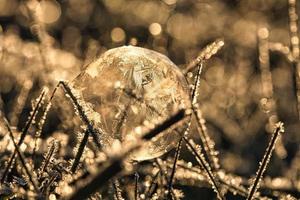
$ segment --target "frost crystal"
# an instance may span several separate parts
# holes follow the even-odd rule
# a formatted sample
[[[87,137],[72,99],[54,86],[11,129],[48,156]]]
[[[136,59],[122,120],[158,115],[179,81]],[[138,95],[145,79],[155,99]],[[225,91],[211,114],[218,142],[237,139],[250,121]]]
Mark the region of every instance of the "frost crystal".
[[[133,132],[134,128],[141,125],[145,121],[153,121],[160,117],[166,118],[182,107],[187,107],[189,104],[189,93],[187,83],[183,75],[177,67],[165,56],[156,52],[142,48],[130,46],[126,46],[107,51],[101,57],[90,64],[73,80],[71,84],[73,88],[79,91],[81,98],[90,105],[95,113],[99,114],[99,119],[92,122],[99,128],[103,129],[107,135],[101,137],[110,139],[102,141],[104,148],[111,145],[113,139],[123,140],[125,136]],[[136,160],[145,160],[160,156],[175,146],[181,136],[168,130],[152,139],[144,148],[132,157]]]

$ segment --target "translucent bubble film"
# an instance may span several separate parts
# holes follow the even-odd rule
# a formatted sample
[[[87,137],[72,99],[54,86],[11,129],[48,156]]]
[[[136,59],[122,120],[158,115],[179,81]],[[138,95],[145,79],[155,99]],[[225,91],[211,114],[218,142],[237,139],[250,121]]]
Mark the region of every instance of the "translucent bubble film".
[[[79,91],[83,100],[89,103],[93,110],[99,114],[97,119],[93,118],[94,122],[104,130],[107,135],[100,137],[108,137],[103,145],[107,147],[112,139],[117,139],[122,141],[126,135],[132,133],[136,127],[143,125],[144,121],[152,122],[158,118],[166,118],[180,108],[189,106],[189,92],[187,82],[181,71],[165,56],[154,51],[142,48],[130,46],[124,46],[107,51],[100,57],[87,66],[72,82],[72,86]],[[138,160],[143,160],[160,156],[172,148],[178,141],[181,136],[177,133],[168,131],[158,137],[153,139],[143,150],[133,157]],[[136,99],[131,96],[136,96]]]

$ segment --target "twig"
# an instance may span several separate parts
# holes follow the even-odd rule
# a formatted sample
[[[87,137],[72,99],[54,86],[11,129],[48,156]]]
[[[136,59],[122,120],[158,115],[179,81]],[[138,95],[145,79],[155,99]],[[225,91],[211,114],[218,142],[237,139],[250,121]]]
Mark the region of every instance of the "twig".
[[[208,163],[205,159],[205,158],[201,152],[201,150],[200,146],[196,146],[192,140],[188,141],[186,137],[184,137],[184,139],[187,145],[189,150],[195,155],[196,159],[200,165],[205,171],[210,183],[212,186],[217,195],[218,199],[224,200],[225,198],[220,191],[219,187],[218,187],[216,179]]]
[[[135,200],[139,200],[139,191],[138,187],[139,175],[136,171],[135,173],[135,192],[134,197],[135,195]]]
[[[123,171],[123,162],[127,157],[131,153],[140,148],[143,143],[139,142],[136,144],[134,144],[122,152],[121,155],[115,158],[111,158],[107,163],[109,163],[99,172],[86,184],[81,187],[77,190],[70,196],[69,200],[84,199],[88,197],[98,189],[102,187],[105,183],[118,174]],[[185,110],[179,110],[178,112],[163,122],[159,124],[153,129],[142,135],[141,139],[145,140],[149,140],[184,118],[185,114]]]
[[[185,110],[181,109],[175,114],[163,122],[159,124],[157,124],[155,128],[151,130],[146,134],[142,136],[142,139],[145,140],[149,140],[151,139],[160,133],[167,129],[174,124],[180,121],[186,116],[185,114]]]
[[[28,130],[30,126],[34,120],[38,112],[40,105],[43,100],[46,93],[46,90],[44,89],[39,97],[38,96],[37,102],[33,109],[29,118],[29,119],[25,125],[25,126],[22,132],[19,140],[17,146],[19,147],[23,142],[28,132]],[[1,179],[1,183],[4,183],[5,180],[7,175],[9,172],[14,162],[15,157],[17,153],[17,150],[15,149],[9,160],[9,161],[6,167]]]
[[[32,87],[33,83],[31,80],[23,80],[22,77],[20,81],[19,79],[20,84],[24,87],[21,87],[20,93],[16,100],[16,102],[12,109],[11,114],[9,119],[10,119],[11,124],[17,126],[19,121],[19,116],[21,113],[23,108],[24,108],[26,101],[28,97],[29,92]]]
[[[247,200],[252,200],[253,197],[260,186],[260,182],[266,169],[271,157],[273,151],[277,140],[279,135],[284,132],[283,122],[279,122],[276,124],[276,128],[269,143],[262,160],[260,163],[255,179],[252,185],[250,186],[248,195]]]
[[[39,193],[39,190],[37,186],[37,183],[33,177],[33,174],[31,174],[31,170],[29,170],[24,157],[20,150],[18,145],[16,144],[12,131],[8,122],[6,119],[6,118],[3,117],[3,120],[5,124],[8,131],[10,137],[14,145],[16,154],[17,154],[21,162],[22,166],[23,166],[28,177],[36,193]]]
[[[170,199],[171,197],[171,192],[173,185],[173,181],[176,170],[177,161],[179,157],[182,145],[183,137],[181,137],[179,141],[177,146],[174,160],[171,174],[168,184],[168,195]]]
[[[198,92],[200,84],[200,76],[202,71],[203,65],[202,61],[198,66],[198,69],[197,74],[195,78],[194,88],[192,92],[192,110],[195,117],[196,118],[197,128],[199,135],[201,143],[202,149],[203,147],[204,153],[203,151],[205,158],[209,161],[208,164],[209,164],[211,168],[216,170],[219,169],[219,161],[217,156],[217,153],[214,148],[215,145],[213,141],[209,136],[207,132],[207,129],[205,125],[205,121],[203,117],[198,104],[197,101]]]
[[[89,130],[87,128],[86,131],[85,131],[80,143],[76,154],[73,162],[71,168],[71,172],[74,173],[75,173],[78,166],[81,158],[84,151],[84,149],[88,141],[89,134]]]
[[[113,188],[114,186],[116,200],[124,200],[124,198],[122,196],[122,191],[120,187],[119,181],[116,179],[113,183]]]
[[[202,63],[210,58],[218,52],[224,45],[224,41],[222,39],[218,39],[213,42],[207,45],[200,53],[198,57],[189,63],[183,73],[186,74],[194,69],[201,63]]]
[[[47,152],[43,162],[40,168],[38,175],[38,177],[42,176],[43,172],[45,172],[46,169],[51,161],[55,155],[58,149],[58,144],[56,143],[58,143],[55,139],[51,141],[52,144],[51,145]]]
[[[87,183],[75,191],[69,198],[69,200],[86,199],[98,189],[105,185],[110,179],[120,173],[123,169],[122,162],[122,158],[118,158],[120,159],[115,159],[113,160],[108,164]]]
[[[150,199],[152,197],[156,190],[158,186],[157,180],[158,178],[159,173],[160,175],[160,170],[158,170],[152,178],[151,176],[151,182],[149,187],[148,190],[147,190],[143,193],[147,194],[145,195],[146,199]]]
[[[66,82],[62,81],[60,81],[59,84],[62,85],[62,86],[65,91],[70,97],[76,108],[77,109],[80,116],[83,121],[87,126],[90,134],[92,135],[94,142],[99,150],[100,148],[101,150],[100,138],[99,140],[99,135],[104,135],[104,130],[100,130],[96,129],[88,118],[88,117],[84,111],[83,107],[80,104],[78,100],[74,95],[71,89],[67,84]]]

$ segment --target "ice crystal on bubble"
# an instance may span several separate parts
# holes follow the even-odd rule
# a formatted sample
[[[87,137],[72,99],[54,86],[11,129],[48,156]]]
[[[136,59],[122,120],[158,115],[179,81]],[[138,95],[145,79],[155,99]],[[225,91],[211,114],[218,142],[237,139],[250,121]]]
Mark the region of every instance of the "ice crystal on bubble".
[[[109,50],[99,58],[90,64],[71,82],[71,86],[80,93],[80,98],[89,104],[95,112],[101,116],[97,121],[93,121],[97,128],[101,128],[107,135],[100,137],[110,138],[102,144],[104,148],[110,145],[114,139],[122,140],[136,127],[140,125],[145,121],[152,121],[160,117],[166,118],[182,107],[187,107],[189,104],[189,93],[187,83],[183,75],[177,67],[165,56],[154,51],[132,46],[125,46]],[[145,147],[132,157],[136,160],[143,160],[157,157],[174,147],[180,138],[177,134],[167,129],[163,134],[160,134],[147,143]],[[142,97],[143,102],[139,101],[125,94],[120,87],[130,90],[136,95]]]

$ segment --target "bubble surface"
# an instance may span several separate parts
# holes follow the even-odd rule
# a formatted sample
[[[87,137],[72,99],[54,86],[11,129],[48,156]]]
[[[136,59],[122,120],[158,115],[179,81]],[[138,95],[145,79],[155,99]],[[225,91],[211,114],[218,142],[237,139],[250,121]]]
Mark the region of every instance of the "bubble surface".
[[[105,132],[102,142],[104,148],[108,147],[114,139],[122,141],[129,134],[133,134],[133,130],[147,121],[151,122],[160,118],[165,119],[176,112],[180,107],[189,105],[189,94],[188,85],[184,76],[175,64],[174,64],[165,56],[157,52],[143,48],[130,46],[124,46],[109,50],[89,65],[71,82],[71,86],[78,91],[80,98],[96,113],[98,117],[93,119],[93,123]],[[142,149],[133,155],[133,160],[146,160],[160,156],[175,146],[181,136],[171,130],[167,130],[154,138],[145,144]]]

